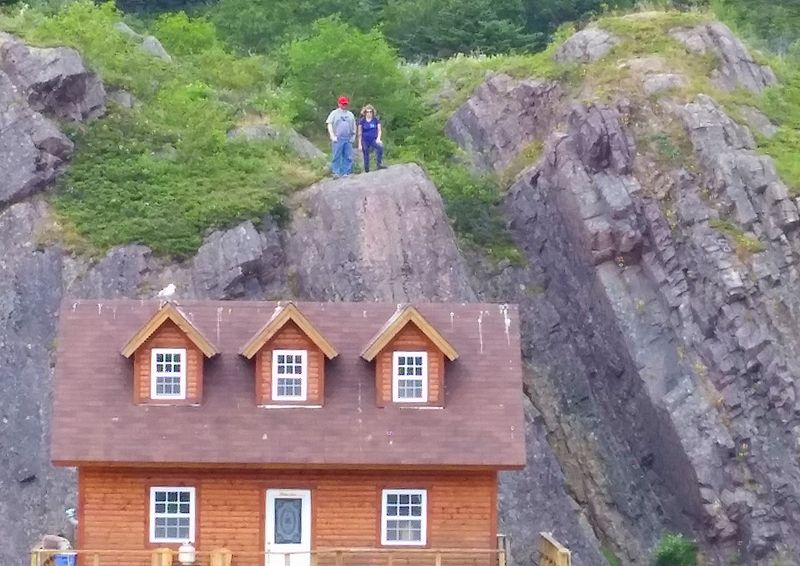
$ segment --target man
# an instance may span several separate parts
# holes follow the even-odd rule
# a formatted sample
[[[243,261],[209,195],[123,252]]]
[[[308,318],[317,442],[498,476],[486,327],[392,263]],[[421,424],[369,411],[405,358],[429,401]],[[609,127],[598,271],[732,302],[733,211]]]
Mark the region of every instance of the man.
[[[348,110],[349,101],[344,95],[338,98],[338,108],[333,110],[329,115],[326,121],[328,131],[332,144],[331,171],[335,177],[347,175],[352,171],[353,154],[352,145],[356,135],[356,122],[353,113]]]

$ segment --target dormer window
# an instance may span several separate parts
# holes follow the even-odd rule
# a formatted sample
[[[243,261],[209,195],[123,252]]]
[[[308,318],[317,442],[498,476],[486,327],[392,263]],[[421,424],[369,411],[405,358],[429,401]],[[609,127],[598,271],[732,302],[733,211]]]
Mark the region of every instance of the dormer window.
[[[393,354],[393,402],[426,402],[428,398],[428,353],[424,351],[408,352],[396,350]]]
[[[186,399],[186,349],[173,349],[153,348],[151,364],[151,399]]]
[[[272,366],[272,399],[286,401],[305,401],[307,397],[307,350],[272,350],[273,361]]]
[[[411,305],[398,308],[362,351],[361,356],[365,361],[375,364],[375,386],[377,406],[384,407],[392,404],[409,408],[444,407],[444,394],[445,360],[454,361],[459,356],[451,344]]]
[[[263,408],[278,408],[297,407],[318,408],[324,405],[325,369],[326,361],[335,358],[338,354],[312,323],[292,302],[276,308],[269,320],[241,349],[240,354],[249,360],[254,360],[255,402]]]
[[[121,352],[124,357],[132,359],[133,401],[137,404],[178,405],[193,405],[202,403],[204,360],[220,354],[218,350],[191,321],[193,315],[168,302],[160,305],[157,311],[143,324],[132,338],[126,343]]]

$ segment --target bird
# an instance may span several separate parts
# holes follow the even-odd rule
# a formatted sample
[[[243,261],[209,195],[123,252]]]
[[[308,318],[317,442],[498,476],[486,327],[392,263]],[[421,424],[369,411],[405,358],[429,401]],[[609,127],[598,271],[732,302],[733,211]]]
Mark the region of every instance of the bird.
[[[175,284],[171,283],[158,292],[157,297],[160,298],[167,299],[173,296],[176,290]]]

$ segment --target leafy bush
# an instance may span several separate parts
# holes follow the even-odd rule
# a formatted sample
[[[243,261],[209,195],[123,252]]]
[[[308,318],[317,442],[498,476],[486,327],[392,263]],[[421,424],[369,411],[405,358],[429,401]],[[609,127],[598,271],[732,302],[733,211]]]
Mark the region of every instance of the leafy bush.
[[[153,29],[154,34],[160,38],[167,51],[174,55],[182,55],[195,54],[219,47],[216,30],[212,23],[203,18],[190,19],[184,11],[174,13],[161,14],[156,20]]]
[[[293,41],[287,49],[288,70],[286,85],[293,94],[298,115],[305,124],[321,128],[329,111],[335,107],[337,98],[341,95],[347,95],[354,110],[367,103],[374,104],[385,123],[396,128],[408,123],[415,105],[415,98],[406,79],[399,68],[399,60],[378,30],[363,32],[335,18],[326,18],[315,22],[310,38]]]
[[[654,551],[653,560],[655,566],[697,566],[697,555],[698,551],[695,543],[680,534],[669,533],[664,535],[658,543]]]

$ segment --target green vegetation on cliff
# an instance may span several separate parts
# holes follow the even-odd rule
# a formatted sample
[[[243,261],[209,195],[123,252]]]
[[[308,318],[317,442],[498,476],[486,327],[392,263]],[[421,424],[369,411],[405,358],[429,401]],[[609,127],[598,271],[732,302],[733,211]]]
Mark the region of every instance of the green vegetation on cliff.
[[[200,12],[148,14],[147,21],[127,17],[110,4],[96,4],[88,0],[40,0],[38,8],[17,3],[0,11],[0,27],[41,45],[67,44],[76,47],[112,90],[126,90],[137,99],[132,109],[112,103],[105,118],[87,125],[68,126],[79,148],[52,201],[77,245],[97,252],[117,244],[140,241],[162,254],[191,255],[208,229],[228,226],[244,219],[285,214],[286,196],[325,175],[324,164],[301,159],[281,142],[230,140],[227,134],[239,124],[262,124],[295,128],[326,147],[322,120],[338,94],[350,95],[354,109],[367,102],[376,104],[384,119],[390,162],[416,161],[424,166],[443,195],[453,226],[464,241],[504,256],[510,249],[496,206],[503,188],[519,170],[537,159],[542,145],[536,141],[502,175],[478,177],[469,169],[464,155],[443,133],[446,120],[491,70],[519,77],[558,78],[579,100],[610,100],[618,96],[642,96],[636,70],[620,61],[660,54],[672,70],[688,77],[684,87],[662,94],[688,100],[701,92],[713,94],[735,114],[737,105],[746,104],[762,109],[780,128],[774,137],[759,139],[759,149],[773,156],[786,181],[798,190],[800,182],[800,49],[786,49],[783,55],[763,54],[783,81],[760,95],[718,92],[707,78],[716,63],[714,57],[686,56],[686,50],[666,32],[714,17],[702,11],[600,16],[596,23],[622,39],[607,57],[587,65],[554,63],[553,52],[576,29],[570,25],[554,28],[561,21],[603,11],[597,2],[544,2],[539,20],[526,11],[531,7],[515,0],[462,2],[440,1],[442,14],[412,22],[407,15],[415,0],[390,3],[379,0],[314,0],[270,2],[268,10],[260,1],[223,0]],[[643,139],[657,158],[675,164],[690,158],[684,134],[678,128]],[[124,19],[140,33],[154,33],[173,57],[170,63],[143,52],[137,41],[113,27]],[[425,64],[409,64],[401,58],[426,59],[474,49],[485,54],[459,55]],[[482,28],[458,27],[458,18],[481,16]],[[553,37],[548,47],[537,53],[523,52],[538,49],[544,36]]]

